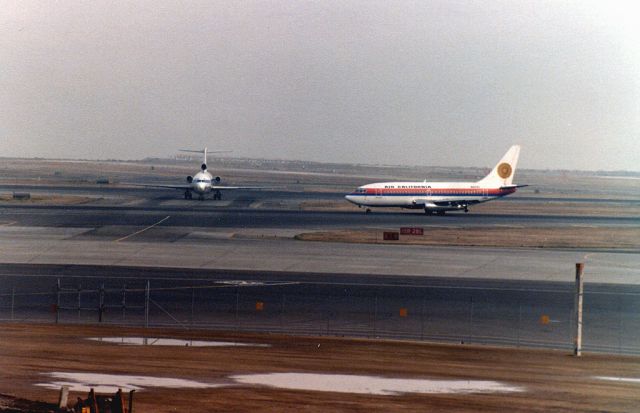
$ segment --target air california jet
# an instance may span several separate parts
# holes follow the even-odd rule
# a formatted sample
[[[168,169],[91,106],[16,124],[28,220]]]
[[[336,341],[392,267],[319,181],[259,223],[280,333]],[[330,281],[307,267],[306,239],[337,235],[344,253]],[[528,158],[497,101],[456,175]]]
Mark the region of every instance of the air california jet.
[[[469,206],[499,198],[516,192],[517,188],[527,186],[513,184],[513,179],[520,151],[520,146],[514,144],[487,176],[476,182],[401,182],[386,182],[369,184],[359,187],[353,192],[345,196],[348,201],[362,207],[366,207],[365,212],[369,213],[371,207],[397,207],[409,209],[424,209],[426,214],[433,214],[444,215],[446,211],[463,210],[467,213]]]
[[[206,194],[212,192],[214,201],[222,199],[222,190],[229,190],[256,189],[266,189],[263,187],[256,187],[248,186],[244,187],[236,186],[227,186],[219,185],[222,179],[218,176],[214,177],[207,171],[207,147],[202,150],[180,150],[181,152],[200,153],[204,153],[203,163],[201,164],[200,171],[194,175],[186,177],[187,184],[178,185],[174,184],[143,184],[131,183],[131,185],[150,187],[184,190],[184,199],[192,199],[193,193],[197,194],[200,200],[204,200]],[[227,151],[216,151],[219,152],[229,152]]]

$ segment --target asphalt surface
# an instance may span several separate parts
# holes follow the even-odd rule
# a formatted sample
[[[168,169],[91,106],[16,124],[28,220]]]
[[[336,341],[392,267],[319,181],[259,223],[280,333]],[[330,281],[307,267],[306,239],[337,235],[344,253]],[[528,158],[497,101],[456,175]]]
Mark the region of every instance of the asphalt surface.
[[[249,208],[257,200],[238,197],[231,200],[217,203],[213,201],[171,201],[164,204],[107,206],[91,205],[50,206],[38,205],[27,206],[9,205],[0,206],[0,220],[22,226],[92,227],[110,225],[150,225],[167,216],[171,217],[162,226],[180,226],[214,228],[275,228],[350,228],[416,226],[431,226],[462,227],[503,225],[534,226],[604,226],[635,227],[640,226],[640,217],[549,215],[522,215],[506,214],[450,213],[444,216],[428,216],[419,212],[375,212],[368,214],[361,212],[330,212],[258,208]]]
[[[0,318],[24,321],[54,321],[56,316],[53,305],[57,305],[59,323],[98,323],[101,313],[102,323],[278,332],[297,334],[340,335],[490,344],[494,343],[571,349],[573,326],[573,283],[535,281],[460,279],[348,274],[322,274],[301,272],[209,270],[174,268],[154,268],[60,265],[5,265],[0,266]],[[584,310],[584,350],[640,354],[640,287],[587,283],[585,287]],[[146,283],[149,282],[149,316],[145,319]]]

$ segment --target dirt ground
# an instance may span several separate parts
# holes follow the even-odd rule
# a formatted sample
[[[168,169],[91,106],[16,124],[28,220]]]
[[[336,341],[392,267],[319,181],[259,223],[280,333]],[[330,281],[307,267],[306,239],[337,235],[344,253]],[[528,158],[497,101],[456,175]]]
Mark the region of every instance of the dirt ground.
[[[588,354],[578,359],[563,351],[537,350],[373,340],[228,333],[200,331],[106,327],[4,324],[0,327],[0,394],[53,403],[57,400],[57,391],[44,389],[33,384],[48,381],[44,373],[56,371],[140,375],[189,379],[207,383],[223,381],[235,374],[287,372],[339,373],[398,378],[479,380],[492,380],[523,388],[521,392],[473,394],[435,394],[369,395],[335,392],[284,390],[263,386],[240,384],[217,388],[190,389],[146,388],[135,393],[136,412],[211,412],[215,411],[254,412],[325,412],[329,411],[382,412],[519,412],[552,412],[569,411],[592,412],[640,412],[640,383],[609,381],[596,378],[602,376],[640,379],[640,357]],[[124,346],[85,340],[86,337],[142,336],[251,342],[267,344],[271,347],[199,347]],[[70,400],[83,395],[71,392]]]
[[[515,227],[425,228],[423,236],[400,235],[400,239],[395,241],[383,241],[383,229],[355,230],[345,230],[303,233],[296,235],[296,239],[311,241],[368,243],[388,243],[418,245],[435,245],[499,247],[511,248],[515,247],[538,248],[599,248],[636,250],[640,248],[640,228],[575,227],[543,228]],[[387,231],[399,231],[398,227]]]
[[[86,197],[84,196],[62,195],[50,195],[32,194],[29,199],[14,199],[12,194],[0,194],[0,204],[23,205],[74,205],[86,203],[96,200],[97,198]]]

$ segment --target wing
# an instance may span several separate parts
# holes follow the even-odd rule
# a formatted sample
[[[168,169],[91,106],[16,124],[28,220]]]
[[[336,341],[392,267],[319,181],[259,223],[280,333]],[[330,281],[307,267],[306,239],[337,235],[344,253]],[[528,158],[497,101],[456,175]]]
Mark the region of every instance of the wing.
[[[267,189],[271,189],[272,187],[250,186],[228,186],[212,185],[211,188],[213,190],[220,190],[218,191],[227,190],[256,190]]]
[[[146,187],[154,188],[175,189],[185,190],[193,188],[191,186],[187,184],[179,185],[157,184],[151,184],[129,183],[124,183],[124,184],[133,186]]]

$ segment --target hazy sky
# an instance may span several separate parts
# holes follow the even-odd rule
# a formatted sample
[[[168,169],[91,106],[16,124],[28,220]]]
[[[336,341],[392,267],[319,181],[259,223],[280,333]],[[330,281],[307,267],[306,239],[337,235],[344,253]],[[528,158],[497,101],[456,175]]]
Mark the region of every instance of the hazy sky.
[[[492,166],[513,142],[523,144],[520,166],[530,168],[640,170],[640,7],[632,2],[596,1],[329,1],[60,1],[0,0],[0,156],[134,159],[175,154],[177,148],[215,147],[234,150],[232,156],[298,159],[332,162],[480,166]]]

